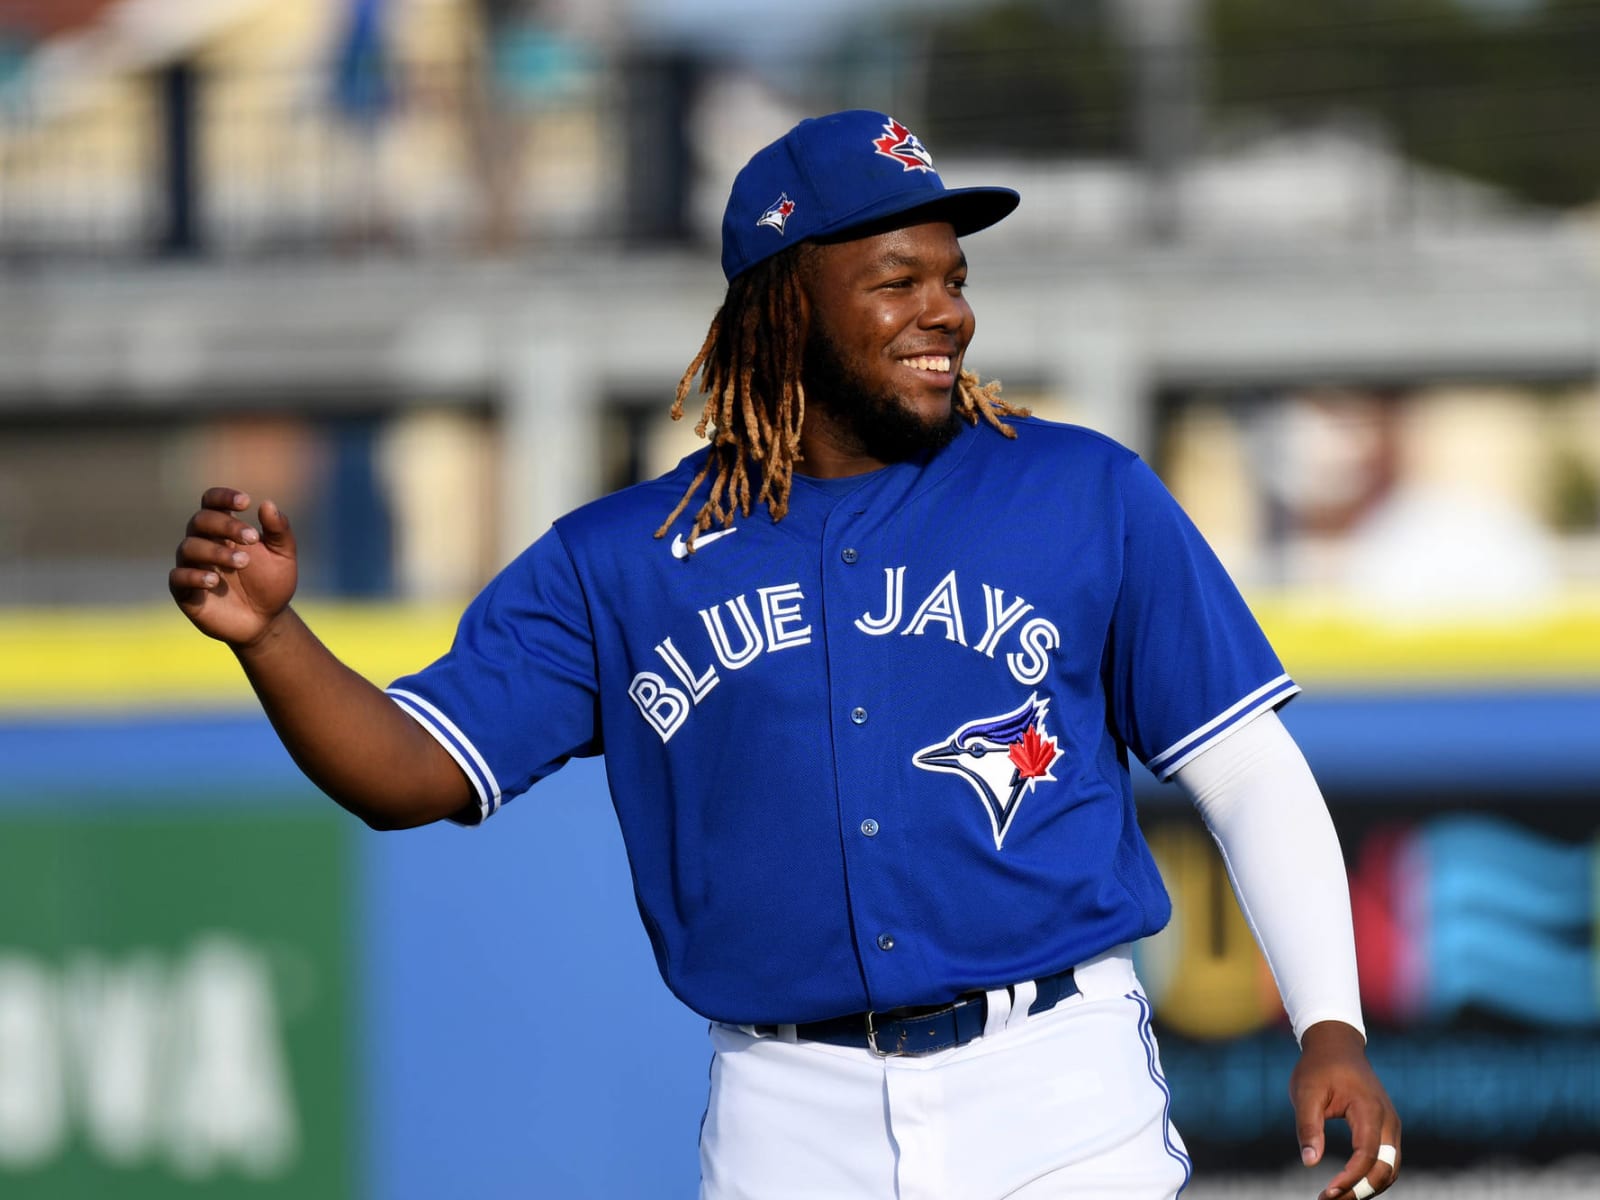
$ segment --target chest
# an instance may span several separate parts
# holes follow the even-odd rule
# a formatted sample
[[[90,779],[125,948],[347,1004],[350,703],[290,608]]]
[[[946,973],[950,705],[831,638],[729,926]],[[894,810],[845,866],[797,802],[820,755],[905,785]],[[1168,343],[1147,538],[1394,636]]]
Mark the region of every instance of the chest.
[[[893,697],[897,707],[914,707],[925,694],[1009,697],[1042,686],[1086,688],[1098,672],[1119,581],[1114,550],[1093,526],[1058,521],[1055,529],[993,529],[994,522],[928,514],[919,519],[883,518],[847,508],[810,530],[753,521],[684,559],[639,574],[598,639],[602,670],[626,687],[633,706],[665,741],[702,709],[728,707],[735,713],[806,713],[848,684],[852,696]]]

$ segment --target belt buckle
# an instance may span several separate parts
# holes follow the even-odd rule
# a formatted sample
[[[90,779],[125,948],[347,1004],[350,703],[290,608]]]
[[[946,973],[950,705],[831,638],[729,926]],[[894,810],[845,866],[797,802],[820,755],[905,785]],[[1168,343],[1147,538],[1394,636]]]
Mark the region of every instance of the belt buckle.
[[[878,1032],[874,1021],[875,1013],[869,1010],[865,1015],[867,1031],[867,1044],[870,1051],[878,1058],[884,1058],[905,1055],[903,1031],[900,1040],[901,1044],[892,1049],[881,1049],[876,1041]]]

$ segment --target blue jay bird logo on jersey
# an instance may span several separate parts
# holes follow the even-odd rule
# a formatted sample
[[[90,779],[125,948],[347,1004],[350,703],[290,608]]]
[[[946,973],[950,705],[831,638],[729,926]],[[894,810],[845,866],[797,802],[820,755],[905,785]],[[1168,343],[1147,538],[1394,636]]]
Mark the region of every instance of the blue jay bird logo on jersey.
[[[996,849],[1000,849],[1021,801],[1038,783],[1056,781],[1050,769],[1062,753],[1044,725],[1050,701],[1032,694],[1027,701],[1007,714],[970,721],[957,728],[947,741],[925,747],[913,755],[914,764],[925,770],[955,774],[972,787],[985,807],[991,822]]]
[[[774,228],[780,235],[784,233],[787,220],[795,211],[797,205],[784,192],[761,216],[757,222],[758,227],[763,226]]]

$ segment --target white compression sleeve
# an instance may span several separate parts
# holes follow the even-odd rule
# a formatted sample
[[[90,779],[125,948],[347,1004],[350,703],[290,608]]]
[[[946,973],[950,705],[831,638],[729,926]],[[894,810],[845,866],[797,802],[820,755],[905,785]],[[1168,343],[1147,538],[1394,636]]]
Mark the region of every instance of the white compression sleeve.
[[[1275,712],[1264,713],[1178,769],[1174,778],[1196,806],[1217,844],[1243,914],[1267,960],[1298,1040],[1311,1025],[1329,1018],[1350,1024],[1365,1035],[1361,1013],[1348,882],[1338,840],[1322,794],[1301,751]]]

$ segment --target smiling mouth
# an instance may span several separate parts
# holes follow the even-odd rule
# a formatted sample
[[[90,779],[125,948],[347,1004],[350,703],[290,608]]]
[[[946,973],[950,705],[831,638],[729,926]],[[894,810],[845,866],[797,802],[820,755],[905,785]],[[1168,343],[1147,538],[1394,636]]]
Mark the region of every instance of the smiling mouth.
[[[952,359],[948,356],[926,355],[900,359],[901,364],[917,370],[941,373],[948,373],[951,369]]]

